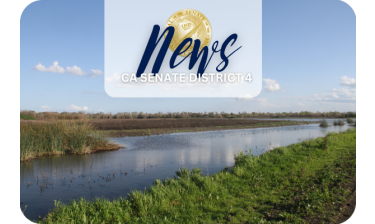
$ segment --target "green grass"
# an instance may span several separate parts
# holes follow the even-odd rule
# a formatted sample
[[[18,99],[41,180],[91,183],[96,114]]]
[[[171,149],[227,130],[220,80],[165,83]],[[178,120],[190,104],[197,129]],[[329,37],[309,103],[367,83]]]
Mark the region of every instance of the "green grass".
[[[347,123],[352,124],[350,123],[354,123],[354,122],[353,118],[347,118]]]
[[[67,153],[84,154],[90,153],[94,151],[107,150],[118,148],[118,145],[110,144],[108,141],[102,134],[95,133],[90,125],[83,121],[78,122],[74,121],[49,121],[51,122],[33,123],[29,123],[21,122],[20,127],[20,160],[23,161],[31,159],[39,156],[48,155],[54,155]]]
[[[227,168],[211,176],[202,175],[200,168],[189,170],[185,168],[176,172],[177,178],[158,180],[146,191],[135,191],[126,198],[119,198],[112,201],[105,199],[97,199],[91,202],[82,199],[63,205],[59,202],[55,202],[55,206],[41,223],[211,223],[330,223],[353,192],[348,186],[355,181],[356,165],[356,133],[355,129],[338,134],[331,133],[324,137],[284,147],[277,148],[260,156],[253,156],[245,152],[238,152],[235,156],[235,165],[231,168]]]
[[[320,126],[323,127],[328,127],[329,125],[327,121],[328,120],[322,119],[320,123]]]
[[[20,114],[20,119],[25,120],[34,120],[36,119],[32,116],[27,115],[23,114]]]
[[[341,126],[345,125],[344,121],[340,119],[339,120],[335,120],[333,123],[334,126]]]

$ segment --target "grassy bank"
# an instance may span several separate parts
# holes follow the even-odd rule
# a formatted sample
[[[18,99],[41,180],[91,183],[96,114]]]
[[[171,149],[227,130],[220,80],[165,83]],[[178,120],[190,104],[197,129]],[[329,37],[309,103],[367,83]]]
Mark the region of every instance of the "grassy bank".
[[[119,148],[118,145],[109,143],[105,136],[94,131],[91,125],[84,121],[77,122],[73,121],[60,121],[38,122],[29,121],[31,122],[20,122],[20,160],[23,161],[31,159],[39,156],[48,155],[54,155],[67,153],[82,154],[93,153],[91,152],[106,150],[114,150]]]
[[[212,119],[183,119],[179,120],[157,120],[152,122],[147,120],[123,121],[112,122],[111,120],[90,122],[93,126],[103,134],[108,137],[140,136],[147,135],[154,135],[174,133],[187,132],[210,131],[237,129],[259,128],[266,127],[272,127],[287,126],[307,124],[315,122],[287,121],[252,120],[228,119],[220,119],[216,120]]]
[[[254,156],[241,152],[235,155],[235,164],[233,168],[227,168],[211,176],[204,176],[198,168],[192,170],[182,169],[176,172],[177,178],[155,181],[153,186],[145,191],[135,191],[126,198],[121,198],[111,201],[104,199],[97,199],[92,202],[83,200],[73,201],[67,205],[62,205],[58,202],[42,222],[49,223],[188,223],[306,223],[339,222],[341,213],[346,209],[347,202],[355,192],[356,158],[356,129],[337,134],[331,133],[325,137],[275,149],[260,156]]]

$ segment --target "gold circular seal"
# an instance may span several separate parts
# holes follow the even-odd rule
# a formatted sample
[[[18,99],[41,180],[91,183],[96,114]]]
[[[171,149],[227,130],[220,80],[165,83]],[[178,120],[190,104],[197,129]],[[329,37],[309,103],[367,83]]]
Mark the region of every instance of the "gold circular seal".
[[[198,38],[201,42],[199,51],[201,51],[204,46],[208,46],[211,40],[212,32],[211,25],[207,18],[200,12],[196,10],[190,9],[184,9],[179,11],[178,11],[171,16],[168,20],[165,28],[172,26],[175,28],[175,31],[171,42],[169,48],[174,52],[176,48],[180,45],[183,40],[187,38],[192,38],[193,42],[189,49],[184,52],[181,56],[185,57],[192,52],[194,45],[194,41]],[[186,44],[183,50],[185,50],[190,44]]]

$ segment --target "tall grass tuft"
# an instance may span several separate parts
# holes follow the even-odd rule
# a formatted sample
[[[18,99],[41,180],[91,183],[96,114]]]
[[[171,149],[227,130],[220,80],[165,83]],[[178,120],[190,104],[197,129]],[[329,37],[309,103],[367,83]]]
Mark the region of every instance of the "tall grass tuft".
[[[339,119],[341,120],[335,120],[333,123],[334,126],[343,126],[345,124],[343,120]]]
[[[29,115],[21,114],[20,115],[20,119],[23,120],[35,120],[35,117]]]
[[[329,125],[327,121],[328,120],[323,119],[322,121],[321,119],[320,126],[323,127],[328,127]]]
[[[354,123],[354,120],[351,118],[347,118],[347,123],[348,123],[351,124],[349,123]]]
[[[21,122],[20,129],[20,160],[23,161],[43,155],[52,155],[68,153],[81,154],[86,154],[95,151],[113,147],[115,146],[109,143],[107,139],[101,135],[94,132],[91,126],[85,121],[81,121],[79,122],[62,120],[64,121],[55,120],[55,121],[39,123],[29,122]]]

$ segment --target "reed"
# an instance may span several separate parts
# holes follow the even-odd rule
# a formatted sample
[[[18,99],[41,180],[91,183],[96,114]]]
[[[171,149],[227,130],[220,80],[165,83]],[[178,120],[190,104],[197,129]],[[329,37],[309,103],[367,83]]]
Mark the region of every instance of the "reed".
[[[47,122],[21,122],[20,127],[20,160],[23,161],[31,159],[39,156],[48,155],[55,155],[67,153],[81,154],[85,154],[100,150],[112,149],[116,146],[108,142],[107,138],[93,130],[90,124],[85,121],[75,122],[77,121],[57,120]]]
[[[218,128],[230,126],[264,126],[268,125],[273,126],[278,126],[278,124],[281,126],[291,124],[298,124],[303,122],[292,121],[272,120],[263,120],[241,119],[157,119],[152,119],[146,120],[142,119],[136,120],[130,120],[122,119],[124,120],[108,119],[95,119],[87,121],[97,130],[129,130],[144,129],[147,135],[149,133],[153,130],[151,129],[174,128],[186,128],[209,127],[213,127]]]
[[[327,121],[328,120],[323,119],[323,121],[322,119],[319,126],[324,127],[328,127],[329,125]]]
[[[334,126],[341,126],[345,125],[344,121],[340,119],[339,120],[335,120],[333,123]]]
[[[354,123],[354,120],[351,118],[347,118],[347,123],[352,124],[350,123]]]
[[[163,119],[155,120],[151,119],[147,120],[143,119],[135,120],[125,120],[117,119],[109,120],[111,119],[103,120],[96,119],[88,121],[94,128],[96,130],[108,137],[140,136],[149,135],[154,135],[174,133],[187,132],[212,131],[220,130],[237,129],[262,128],[267,127],[273,127],[297,125],[315,123],[310,121],[300,121],[266,120],[240,119]]]
[[[23,120],[34,120],[36,119],[32,116],[23,114],[20,114],[20,119]]]

